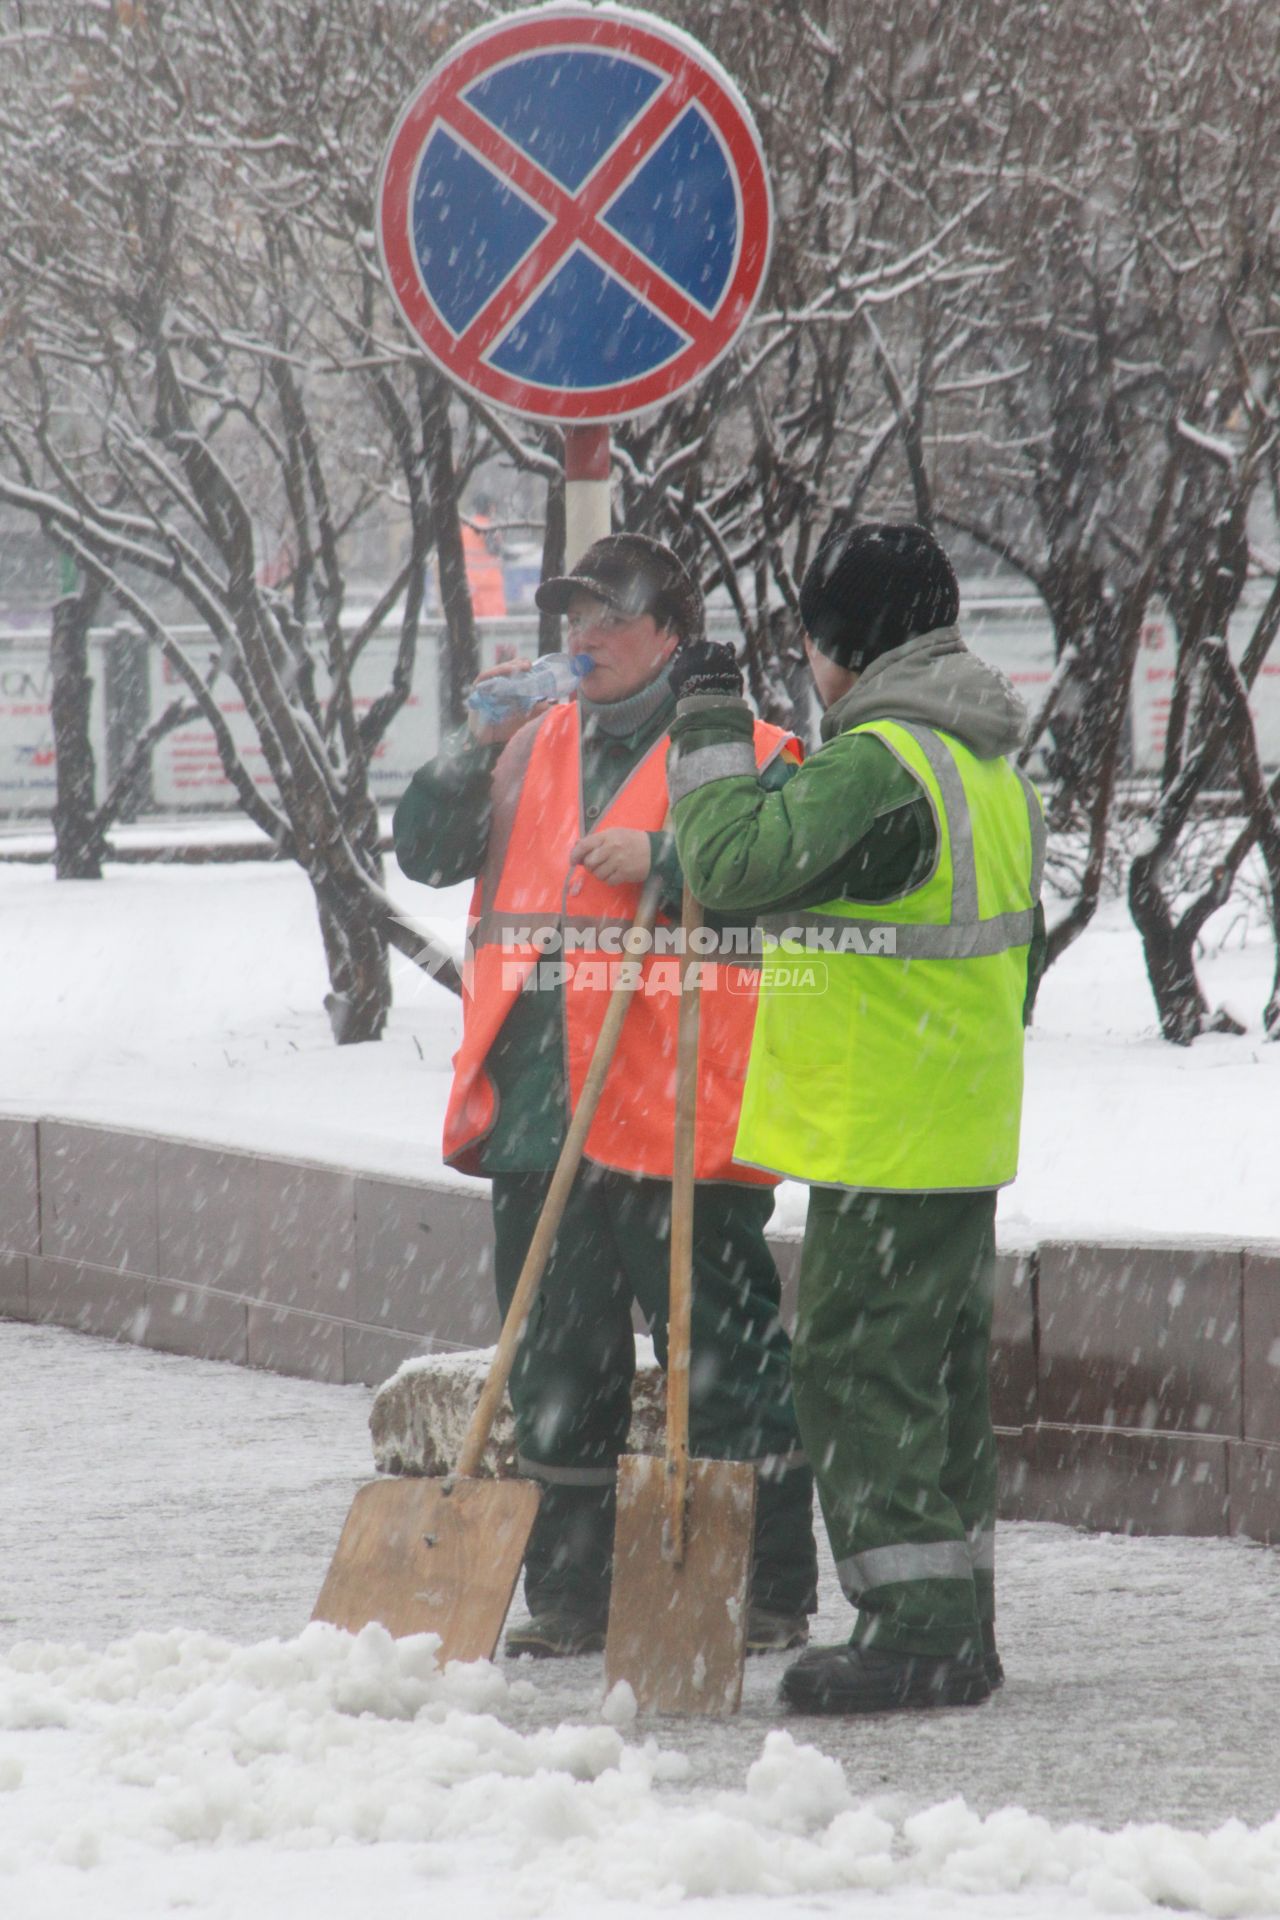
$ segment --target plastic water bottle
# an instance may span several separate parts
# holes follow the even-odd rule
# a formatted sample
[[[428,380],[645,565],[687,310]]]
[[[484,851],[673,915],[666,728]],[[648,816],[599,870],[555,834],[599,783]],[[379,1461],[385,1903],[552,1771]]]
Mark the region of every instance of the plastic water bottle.
[[[478,681],[466,696],[466,704],[486,725],[499,725],[544,701],[561,702],[575,693],[579,680],[593,669],[591,656],[582,653],[572,656],[561,653],[552,653],[538,658],[527,672],[500,676]]]

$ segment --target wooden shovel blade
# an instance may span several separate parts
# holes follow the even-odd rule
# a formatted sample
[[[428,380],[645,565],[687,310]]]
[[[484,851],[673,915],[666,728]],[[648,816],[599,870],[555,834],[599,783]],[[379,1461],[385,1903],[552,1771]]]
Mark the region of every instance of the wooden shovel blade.
[[[614,1565],[605,1659],[606,1685],[628,1681],[641,1711],[723,1717],[738,1710],[741,1694],[754,1529],[755,1470],[749,1463],[689,1460],[684,1558],[678,1565],[663,1557],[665,1506],[665,1460],[649,1456],[625,1456],[619,1463]]]
[[[441,1635],[438,1661],[492,1659],[504,1624],[541,1497],[533,1481],[461,1479],[451,1485],[439,1479],[399,1476],[368,1483],[357,1492],[312,1616],[354,1632],[377,1620],[395,1637],[427,1632]]]

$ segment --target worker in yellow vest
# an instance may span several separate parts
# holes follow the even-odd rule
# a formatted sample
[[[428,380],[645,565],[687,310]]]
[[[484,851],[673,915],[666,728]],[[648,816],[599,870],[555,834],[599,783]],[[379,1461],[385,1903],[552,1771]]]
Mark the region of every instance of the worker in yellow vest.
[[[643,883],[655,867],[663,879],[661,950],[647,957],[510,1382],[521,1470],[542,1482],[543,1496],[524,1566],[530,1622],[508,1630],[507,1653],[555,1658],[602,1648],[609,1600],[616,1467],[629,1427],[636,1301],[665,1360],[678,966],[672,946],[683,884],[667,819],[666,752],[675,658],[705,635],[702,595],[673,552],[643,535],[613,534],[593,544],[568,574],[541,584],[541,608],[566,616],[568,651],[591,658],[576,698],[497,725],[476,721],[415,775],[394,816],[395,851],[408,877],[439,887],[474,877],[461,1036],[445,1124],[445,1161],[492,1181],[497,1299],[506,1311],[588,1066]],[[811,1472],[798,1446],[777,1270],[765,1236],[777,1176],[736,1165],[733,1150],[759,976],[758,960],[732,927],[706,978],[698,1104],[690,1425],[695,1452],[758,1463],[757,1539],[746,1644],[759,1653],[804,1644],[816,1595]],[[743,747],[766,786],[783,779],[800,746],[779,728],[749,721]]]
[[[1023,1030],[1043,958],[1043,823],[1037,794],[1009,757],[1024,737],[1025,710],[1007,681],[968,651],[957,630],[959,591],[947,554],[921,526],[834,525],[803,578],[799,608],[822,717],[823,745],[777,793],[761,786],[750,751],[752,724],[730,650],[707,645],[684,662],[667,772],[680,859],[699,898],[719,912],[756,912],[771,932],[736,1143],[738,1161],[811,1184],[793,1356],[796,1407],[844,1591],[857,1610],[850,1642],[804,1652],[783,1677],[783,1699],[800,1711],[849,1713],[984,1701],[1003,1678],[994,1635],[995,1452],[987,1385],[997,1189],[1016,1174],[1023,1073]]]

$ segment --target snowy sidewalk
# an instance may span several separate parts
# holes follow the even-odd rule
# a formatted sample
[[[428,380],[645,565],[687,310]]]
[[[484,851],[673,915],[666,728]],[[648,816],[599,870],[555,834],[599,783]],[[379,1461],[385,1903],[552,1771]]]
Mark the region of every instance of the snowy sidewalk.
[[[104,1344],[56,1330],[0,1323],[0,1455],[10,1464],[0,1529],[0,1912],[25,1920],[147,1920],[175,1909],[234,1920],[434,1913],[467,1900],[478,1915],[637,1913],[655,1903],[742,1920],[787,1914],[1031,1916],[1139,1910],[1150,1900],[1223,1915],[1280,1912],[1280,1557],[1237,1541],[1125,1540],[1033,1525],[1001,1529],[1001,1629],[1008,1686],[981,1710],[848,1722],[783,1718],[774,1702],[783,1657],[750,1663],[743,1713],[729,1725],[611,1723],[602,1713],[600,1659],[434,1672],[423,1643],[302,1631],[355,1484],[370,1474],[366,1394]],[[841,1637],[848,1621],[827,1562],[818,1635]]]

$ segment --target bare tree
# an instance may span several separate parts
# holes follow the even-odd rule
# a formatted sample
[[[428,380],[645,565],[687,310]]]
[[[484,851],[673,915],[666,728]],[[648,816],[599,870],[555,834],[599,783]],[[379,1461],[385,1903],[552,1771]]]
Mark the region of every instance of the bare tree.
[[[50,645],[51,723],[56,755],[56,795],[53,813],[56,873],[59,879],[100,879],[104,837],[95,798],[95,764],[90,727],[92,681],[89,672],[89,631],[102,600],[101,583],[95,579],[61,594],[54,606]]]
[[[241,805],[282,852],[302,864],[313,886],[331,976],[330,1012],[340,1042],[378,1037],[389,1005],[388,943],[450,976],[450,958],[402,922],[382,885],[377,816],[368,781],[369,758],[410,691],[428,563],[439,552],[458,685],[474,673],[474,632],[464,573],[458,578],[458,494],[466,473],[451,451],[447,393],[438,377],[379,343],[387,319],[370,233],[375,154],[412,49],[371,51],[364,9],[293,4],[207,9],[185,0],[112,10],[72,1],[26,7],[0,80],[0,259],[4,260],[0,498],[35,515],[59,549],[157,645],[211,728]],[[379,603],[359,625],[346,617],[349,559],[357,535],[394,498],[408,527],[404,551]],[[251,718],[270,783],[261,786],[234,744],[211,689],[209,660],[175,638],[174,608],[199,621]],[[372,632],[394,616],[400,639],[390,687],[363,712],[352,693],[352,669]]]
[[[1231,1015],[1209,1009],[1197,975],[1196,949],[1206,922],[1230,897],[1245,857],[1256,845],[1261,851],[1280,956],[1280,870],[1277,866],[1276,790],[1265,787],[1248,699],[1280,629],[1280,585],[1274,585],[1234,666],[1226,644],[1229,622],[1240,619],[1249,577],[1276,571],[1276,560],[1250,545],[1250,513],[1270,478],[1273,496],[1280,435],[1280,306],[1277,295],[1277,230],[1280,91],[1272,62],[1253,66],[1250,20],[1234,7],[1217,24],[1228,29],[1217,64],[1195,79],[1195,98],[1179,102],[1184,116],[1183,146],[1171,188],[1181,220],[1182,245],[1170,259],[1181,283],[1199,283],[1199,300],[1190,310],[1199,328],[1175,340],[1181,360],[1194,359],[1202,374],[1175,423],[1186,454],[1157,581],[1176,636],[1177,654],[1160,787],[1148,834],[1131,865],[1128,891],[1165,1037],[1184,1045],[1206,1030],[1239,1030]],[[1209,783],[1238,789],[1244,823],[1198,867],[1186,859],[1196,814]],[[1263,1018],[1269,1035],[1280,1038],[1280,1004],[1274,987]],[[1170,875],[1176,871],[1183,898],[1176,898]]]
[[[1227,650],[1226,627],[1243,594],[1248,551],[1242,516],[1253,489],[1248,458],[1237,461],[1226,447],[1215,458],[1235,502],[1211,518],[1203,513],[1203,496],[1197,491],[1187,511],[1210,521],[1198,542],[1189,541],[1176,555],[1182,572],[1189,552],[1201,562],[1189,578],[1170,581],[1168,603],[1178,631],[1177,669],[1161,785],[1146,835],[1130,866],[1127,898],[1139,931],[1164,1037],[1184,1045],[1206,1031],[1242,1031],[1231,1014],[1208,1007],[1195,966],[1198,942],[1210,917],[1228,902],[1246,858],[1256,845],[1262,851],[1277,943],[1277,976],[1263,1016],[1268,1035],[1280,1038],[1280,832],[1276,812],[1280,782],[1265,783],[1248,699],[1280,630],[1280,580],[1275,584],[1252,629],[1238,669]],[[1245,819],[1224,847],[1217,842],[1192,877],[1178,857],[1187,847],[1197,807],[1210,783],[1237,786]],[[1184,900],[1176,902],[1168,878],[1177,865]],[[1258,419],[1273,441],[1277,424],[1260,411]]]
[[[1274,91],[1274,63],[1262,58],[1256,10],[1243,5],[1145,7],[1140,0],[1087,0],[1068,14],[1013,7],[986,22],[1005,81],[999,169],[982,216],[1003,236],[1009,261],[976,335],[976,366],[1002,376],[971,405],[958,398],[948,417],[940,481],[943,522],[970,534],[1034,584],[1051,615],[1060,670],[1038,722],[1050,738],[1055,824],[1083,826],[1089,845],[1076,896],[1050,934],[1051,959],[1088,925],[1100,898],[1113,797],[1125,761],[1129,691],[1148,599],[1170,575],[1169,555],[1192,534],[1199,422],[1214,418],[1227,391],[1241,392],[1237,327],[1248,273],[1236,215],[1245,189],[1272,193],[1264,162],[1265,94]],[[1207,577],[1222,557],[1210,538],[1184,556],[1184,577]]]

